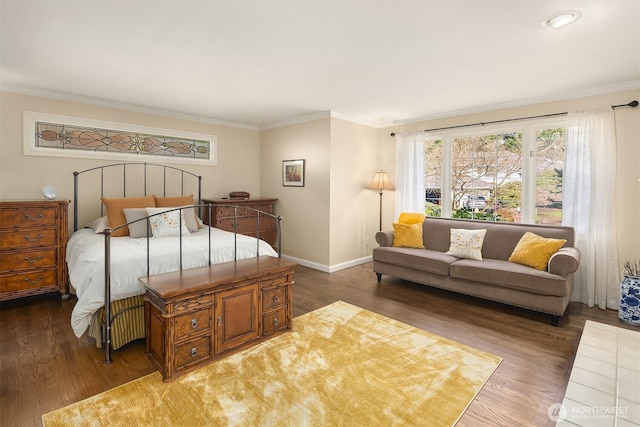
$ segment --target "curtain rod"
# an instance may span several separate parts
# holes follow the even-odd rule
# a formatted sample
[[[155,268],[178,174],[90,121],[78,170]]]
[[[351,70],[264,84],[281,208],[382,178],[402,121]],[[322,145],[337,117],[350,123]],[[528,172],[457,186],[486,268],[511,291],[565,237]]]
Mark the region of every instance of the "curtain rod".
[[[553,113],[549,114],[515,118],[498,120],[460,125],[445,127],[429,129],[423,130],[426,132],[444,130],[468,127],[491,124],[515,121],[549,117],[559,116],[568,114],[568,112],[562,112],[558,113]],[[613,109],[625,107],[629,107],[634,108],[638,106],[639,102],[635,100],[626,104],[612,105],[611,108]],[[389,136],[393,137],[397,134],[395,132],[391,132]]]

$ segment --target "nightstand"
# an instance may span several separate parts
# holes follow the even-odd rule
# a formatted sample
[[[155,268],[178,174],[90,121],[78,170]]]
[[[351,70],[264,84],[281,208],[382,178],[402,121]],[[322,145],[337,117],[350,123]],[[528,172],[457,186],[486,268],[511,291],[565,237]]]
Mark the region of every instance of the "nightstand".
[[[63,299],[68,299],[68,278],[65,258],[68,233],[68,200],[45,201],[0,201],[0,301],[56,291],[61,293]]]

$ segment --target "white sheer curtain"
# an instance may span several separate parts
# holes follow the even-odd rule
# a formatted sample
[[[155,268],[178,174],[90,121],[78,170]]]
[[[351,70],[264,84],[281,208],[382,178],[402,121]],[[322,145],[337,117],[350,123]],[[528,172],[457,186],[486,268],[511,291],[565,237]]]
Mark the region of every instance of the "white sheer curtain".
[[[616,206],[615,199],[616,185],[616,144],[614,114],[611,108],[601,109],[569,113],[567,125],[566,158],[563,182],[563,224],[574,227],[576,234],[576,246],[581,252],[580,266],[574,277],[574,290],[571,300],[583,302],[592,308],[595,304],[602,309],[617,309],[619,294],[619,272],[616,237]]]
[[[424,212],[425,208],[425,192],[424,181],[425,177],[424,152],[424,142],[425,136],[423,131],[409,134],[398,134],[396,141],[396,195],[395,216],[396,220],[401,212]]]

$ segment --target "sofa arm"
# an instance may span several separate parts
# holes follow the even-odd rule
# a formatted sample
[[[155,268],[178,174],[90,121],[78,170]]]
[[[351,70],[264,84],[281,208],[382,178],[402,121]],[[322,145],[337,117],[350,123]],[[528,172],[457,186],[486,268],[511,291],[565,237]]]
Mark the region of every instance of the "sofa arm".
[[[381,247],[391,247],[393,243],[393,236],[394,234],[392,230],[388,230],[390,231],[380,231],[375,234],[376,241]]]
[[[580,253],[578,249],[574,247],[563,247],[550,258],[548,265],[548,269],[549,273],[556,274],[565,277],[569,274],[575,272],[578,268],[580,260]]]

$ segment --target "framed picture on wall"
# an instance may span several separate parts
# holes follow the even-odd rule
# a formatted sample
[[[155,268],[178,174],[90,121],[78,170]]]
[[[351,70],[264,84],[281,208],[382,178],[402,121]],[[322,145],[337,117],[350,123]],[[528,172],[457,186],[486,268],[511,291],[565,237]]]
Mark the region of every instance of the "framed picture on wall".
[[[305,159],[298,159],[296,160],[286,160],[282,162],[282,172],[283,186],[300,187],[304,187],[305,167]]]

